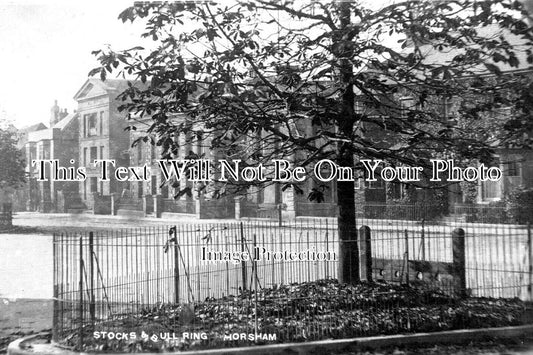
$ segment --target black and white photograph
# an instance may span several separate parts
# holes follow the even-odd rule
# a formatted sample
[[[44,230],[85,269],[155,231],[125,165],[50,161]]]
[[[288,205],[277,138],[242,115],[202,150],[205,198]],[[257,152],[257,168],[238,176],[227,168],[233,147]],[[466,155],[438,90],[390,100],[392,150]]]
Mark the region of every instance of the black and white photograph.
[[[533,354],[533,18],[533,0],[254,0],[134,1],[0,0],[0,354],[21,355],[121,354],[125,353],[398,355],[431,354]]]

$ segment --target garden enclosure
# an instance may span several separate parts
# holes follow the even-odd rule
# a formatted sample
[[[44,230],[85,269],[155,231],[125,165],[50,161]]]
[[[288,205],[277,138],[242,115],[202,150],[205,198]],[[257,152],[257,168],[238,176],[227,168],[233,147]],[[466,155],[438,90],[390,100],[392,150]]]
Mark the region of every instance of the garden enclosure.
[[[174,332],[195,331],[215,334],[204,342],[206,346],[216,346],[225,333],[276,334],[276,341],[298,341],[329,338],[492,325],[490,320],[470,319],[456,310],[464,306],[459,302],[474,302],[488,318],[509,310],[497,302],[531,301],[532,267],[531,231],[528,225],[476,223],[461,221],[435,221],[400,219],[361,218],[354,242],[359,243],[362,278],[367,281],[353,288],[336,283],[338,260],[338,231],[334,219],[285,220],[281,227],[277,221],[262,220],[209,224],[182,224],[173,226],[106,231],[86,231],[54,235],[54,342],[80,349],[91,350],[93,330]],[[226,251],[231,255],[253,254],[257,247],[272,251],[306,252],[304,259],[314,255],[314,260],[289,260],[279,254],[257,260],[237,258],[227,260],[207,261],[205,252]],[[510,324],[522,323],[520,306],[512,304],[513,316],[505,316]],[[475,302],[490,297],[489,305],[480,305]]]

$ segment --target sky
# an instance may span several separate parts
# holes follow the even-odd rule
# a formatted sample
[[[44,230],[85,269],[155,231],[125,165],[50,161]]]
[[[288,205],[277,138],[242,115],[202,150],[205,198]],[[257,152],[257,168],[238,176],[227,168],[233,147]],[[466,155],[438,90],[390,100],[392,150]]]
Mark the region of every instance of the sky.
[[[71,112],[78,106],[72,97],[84,83],[90,70],[99,66],[91,51],[99,49],[109,43],[113,49],[124,49],[139,45],[143,27],[139,24],[123,23],[117,17],[120,12],[133,4],[133,1],[118,0],[106,1],[28,0],[0,0],[0,68],[1,72],[0,89],[0,119],[8,119],[18,128],[42,122],[49,125],[50,110],[56,99],[59,106]],[[389,2],[392,0],[376,0],[380,2]]]
[[[96,1],[10,1],[0,0],[0,68],[1,72],[0,91],[0,117],[11,119],[18,128],[41,122],[48,125],[51,107],[56,99],[60,108],[67,108],[70,113],[78,106],[73,97],[86,80],[89,70],[97,66],[97,62],[91,51],[102,48],[107,44],[116,49],[128,48],[138,44],[142,27],[128,23],[124,24],[117,17],[120,12],[133,3],[128,1],[116,0],[104,2]]]
[[[143,28],[140,23],[123,23],[117,18],[119,13],[134,2],[125,0],[96,1],[80,0],[0,0],[0,76],[0,120],[6,118],[19,128],[41,122],[48,124],[52,105],[56,99],[60,107],[72,112],[78,105],[72,98],[86,80],[88,72],[99,64],[90,52],[101,48],[108,44],[115,49],[124,49],[142,44],[140,37]],[[368,0],[374,6],[387,4],[394,0]]]

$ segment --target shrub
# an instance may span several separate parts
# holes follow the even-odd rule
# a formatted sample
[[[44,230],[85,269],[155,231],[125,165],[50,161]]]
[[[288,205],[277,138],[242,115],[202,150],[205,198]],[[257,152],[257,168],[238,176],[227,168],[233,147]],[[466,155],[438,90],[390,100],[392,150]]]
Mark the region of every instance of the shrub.
[[[507,201],[507,210],[510,217],[513,221],[522,224],[529,223],[533,223],[533,189],[531,188],[528,189],[524,188],[518,188],[509,194]]]
[[[492,202],[487,205],[473,205],[467,209],[466,222],[491,223],[504,223],[509,221],[506,206],[506,202],[502,201]]]

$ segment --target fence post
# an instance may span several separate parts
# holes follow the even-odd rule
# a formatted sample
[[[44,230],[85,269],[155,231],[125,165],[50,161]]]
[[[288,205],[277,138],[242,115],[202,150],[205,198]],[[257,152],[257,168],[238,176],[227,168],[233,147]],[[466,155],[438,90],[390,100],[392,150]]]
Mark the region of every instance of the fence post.
[[[195,202],[195,214],[196,218],[200,219],[202,218],[203,208],[202,202],[200,198],[200,196]]]
[[[408,288],[410,284],[409,275],[409,246],[408,235],[408,231],[406,228],[404,231],[405,235],[404,240],[405,238],[405,252],[404,256],[405,260],[404,261],[405,269],[404,267],[406,278],[406,285]]]
[[[466,264],[465,241],[465,231],[461,228],[456,228],[452,233],[453,266],[454,278],[458,284],[459,289],[457,293],[461,298],[465,298],[467,294],[466,289]]]
[[[326,251],[329,251],[329,231],[328,220],[326,217],[325,221],[326,233],[325,233]],[[326,261],[324,264],[325,266],[325,277],[329,279],[329,262]]]
[[[78,345],[80,353],[83,349],[83,320],[84,316],[83,311],[84,311],[83,302],[83,270],[84,266],[83,261],[83,240],[81,235],[79,241],[79,313],[80,325],[78,330],[79,334]]]
[[[421,244],[422,256],[422,260],[426,261],[426,251],[425,234],[425,228],[424,230],[425,224],[425,219],[422,219],[421,234]]]
[[[241,219],[241,197],[239,196],[240,197],[235,197],[234,199],[235,205],[234,203],[235,213],[235,219],[237,220]]]
[[[529,294],[529,300],[533,302],[533,241],[531,238],[531,223],[527,221],[527,244],[528,250],[529,264],[529,268],[528,272],[529,276],[529,283],[527,286],[527,290]]]
[[[149,195],[144,195],[141,197],[142,201],[142,206],[143,216],[146,217],[148,213],[147,208],[148,210],[148,205],[147,196]]]
[[[253,269],[254,275],[253,273],[254,281],[254,330],[254,334],[258,334],[258,313],[257,309],[258,301],[258,292],[257,287],[258,285],[257,267],[257,261],[254,257],[252,260],[253,265]],[[255,252],[256,244],[256,235],[254,232],[253,237],[253,249]],[[257,339],[255,339],[255,342],[257,342]]]
[[[52,331],[52,338],[53,342],[57,342],[58,340],[59,315],[59,300],[58,302],[59,293],[58,288],[59,288],[57,284],[54,284],[53,289],[53,310]]]
[[[90,286],[90,305],[89,312],[90,310],[91,321],[94,327],[95,319],[95,306],[94,283],[94,259],[93,261],[94,255],[94,237],[93,232],[89,232],[89,240],[90,274],[90,280],[89,278]]]
[[[175,300],[175,304],[179,304],[179,298],[180,288],[179,281],[180,283],[179,266],[179,256],[177,226],[174,226],[174,236],[175,240],[174,245],[174,284]]]
[[[118,198],[116,193],[112,193],[110,194],[111,198],[111,215],[116,215],[117,213],[117,200]]]
[[[372,263],[371,238],[371,230],[369,226],[363,225],[359,230],[359,244],[360,274],[361,280],[365,280],[368,282],[373,282]]]
[[[243,288],[243,292],[246,291],[247,287],[247,274],[246,263],[243,259],[243,261],[241,261],[242,275]],[[240,226],[240,231],[241,247],[241,251],[244,255],[245,249],[244,230],[243,224],[241,221]]]
[[[59,283],[58,276],[59,272],[58,268],[57,241],[57,236],[54,232],[53,239],[53,305],[52,340],[57,343],[58,337],[58,318],[59,312],[58,307],[59,309],[58,298],[59,297],[58,284]]]
[[[154,216],[157,218],[161,218],[162,208],[162,195],[156,194],[158,195],[153,195],[153,196]]]
[[[5,220],[5,225],[10,227],[11,225],[12,227],[12,204],[10,203],[4,203],[3,206],[3,213]]]

